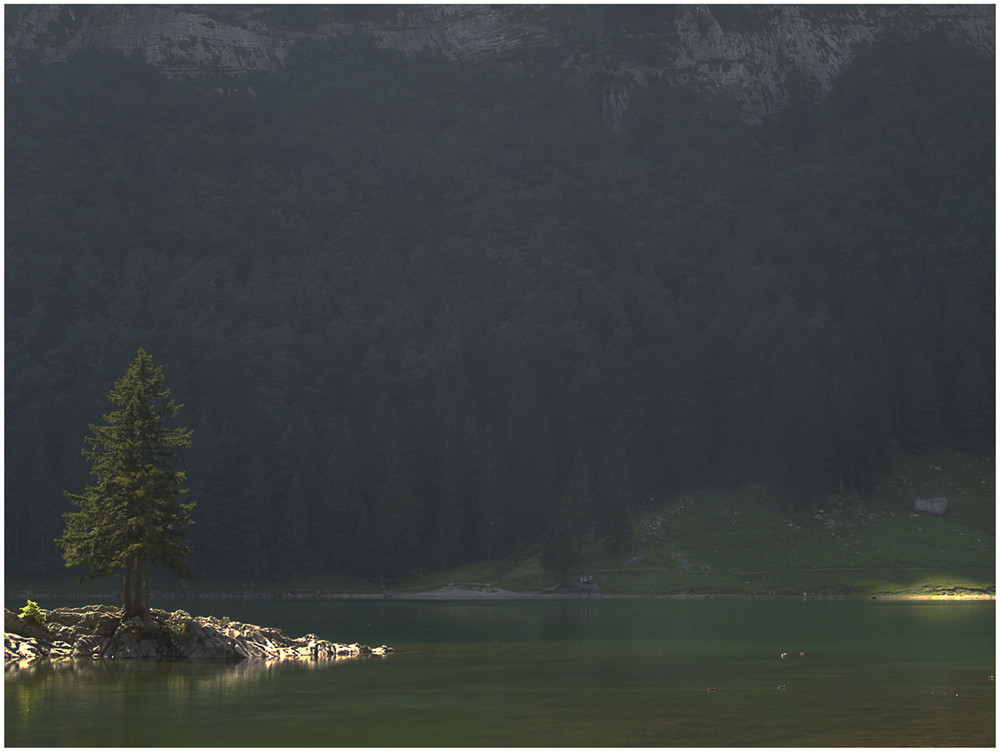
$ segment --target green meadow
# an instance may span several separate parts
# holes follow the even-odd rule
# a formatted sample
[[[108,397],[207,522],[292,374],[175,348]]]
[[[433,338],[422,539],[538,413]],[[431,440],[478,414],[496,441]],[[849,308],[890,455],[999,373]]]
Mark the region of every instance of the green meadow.
[[[596,546],[586,549],[577,573],[591,575],[602,593],[633,595],[707,594],[718,595],[837,595],[845,596],[991,594],[995,592],[995,475],[993,458],[943,451],[924,455],[902,454],[895,458],[891,474],[877,487],[861,494],[830,495],[806,509],[796,509],[782,493],[766,486],[750,485],[735,489],[705,490],[665,500],[647,500],[647,508],[633,519],[633,547],[625,554],[609,557]],[[564,579],[540,569],[537,556],[525,551],[522,558],[500,562],[481,562],[413,582],[401,590],[424,589],[453,582],[485,583],[501,589],[541,591],[558,588]],[[950,501],[944,516],[915,512],[915,499],[945,497]]]

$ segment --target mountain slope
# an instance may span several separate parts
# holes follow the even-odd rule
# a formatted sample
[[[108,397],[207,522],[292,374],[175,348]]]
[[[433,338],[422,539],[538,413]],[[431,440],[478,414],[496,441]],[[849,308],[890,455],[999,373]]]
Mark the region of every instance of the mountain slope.
[[[774,482],[801,514],[831,494],[875,487],[896,444],[919,452],[947,443],[978,452],[992,451],[994,354],[994,72],[990,60],[934,36],[881,42],[862,52],[822,102],[804,97],[771,126],[750,127],[728,102],[657,80],[634,92],[621,137],[612,136],[561,66],[512,67],[501,60],[462,64],[379,49],[370,35],[299,45],[280,71],[219,81],[165,77],[135,56],[85,51],[65,65],[21,66],[22,83],[6,88],[6,550],[8,571],[28,574],[58,568],[63,490],[80,491],[87,480],[82,437],[107,408],[104,396],[142,345],[160,363],[195,440],[184,462],[195,503],[195,566],[247,578],[335,572],[389,580],[546,542],[551,550],[596,540],[610,551],[623,546],[622,523],[648,496],[672,497],[710,483]]]

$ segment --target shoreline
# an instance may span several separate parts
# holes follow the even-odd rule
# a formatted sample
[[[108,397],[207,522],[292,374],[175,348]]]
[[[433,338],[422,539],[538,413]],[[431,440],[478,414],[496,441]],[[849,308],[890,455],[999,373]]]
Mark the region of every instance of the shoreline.
[[[186,592],[153,592],[155,600],[199,601],[252,600],[266,601],[331,602],[354,601],[366,602],[379,601],[460,601],[535,600],[694,600],[729,599],[927,601],[996,601],[996,593],[982,592],[914,594],[811,594],[672,593],[668,594],[632,594],[593,592],[562,592],[510,591],[490,587],[483,589],[455,587],[443,587],[432,590],[411,592],[347,593],[328,591],[296,592],[263,591],[190,593]],[[22,590],[5,593],[5,600],[31,600],[114,601],[120,598],[120,593],[104,592],[79,593],[63,591],[37,590]]]

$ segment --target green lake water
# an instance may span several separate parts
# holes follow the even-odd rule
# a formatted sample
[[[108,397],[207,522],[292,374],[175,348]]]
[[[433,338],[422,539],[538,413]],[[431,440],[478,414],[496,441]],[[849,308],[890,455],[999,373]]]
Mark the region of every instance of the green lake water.
[[[153,605],[279,627],[295,637],[309,632],[334,641],[391,645],[395,655],[331,663],[208,665],[204,664],[78,661],[5,671],[5,746],[366,746],[389,747],[422,746],[995,746],[995,604],[991,602],[921,602],[750,600],[590,600],[449,602],[172,602]]]

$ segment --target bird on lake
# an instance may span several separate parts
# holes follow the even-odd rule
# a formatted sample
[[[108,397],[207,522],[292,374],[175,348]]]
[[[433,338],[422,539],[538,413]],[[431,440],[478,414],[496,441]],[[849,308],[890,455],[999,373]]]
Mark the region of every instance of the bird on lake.
[[[708,687],[707,692],[710,693],[717,693],[720,689],[716,686],[711,686],[713,687]]]
[[[783,684],[777,686],[778,691],[787,691],[788,689],[787,685]]]
[[[789,657],[789,653],[787,652],[780,653],[780,659],[785,659]]]

